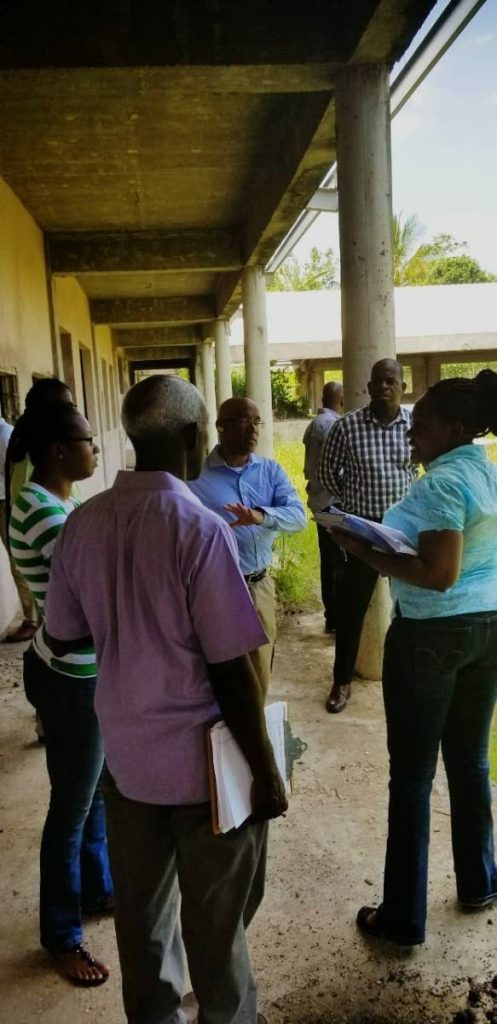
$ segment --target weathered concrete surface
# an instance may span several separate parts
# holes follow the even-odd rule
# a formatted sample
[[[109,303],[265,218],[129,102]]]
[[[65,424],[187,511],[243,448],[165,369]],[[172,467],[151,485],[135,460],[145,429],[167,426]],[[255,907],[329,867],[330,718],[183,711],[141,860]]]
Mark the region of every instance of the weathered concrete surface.
[[[281,625],[272,695],[289,699],[294,730],[310,743],[297,772],[297,786],[286,818],[273,825],[266,900],[251,930],[251,945],[259,982],[261,1006],[272,1024],[447,1024],[468,1007],[469,977],[488,984],[472,1014],[461,1019],[483,1024],[493,1002],[490,981],[497,971],[495,950],[496,910],[466,916],[456,910],[449,841],[448,801],[444,778],[437,777],[432,803],[433,821],[430,879],[429,936],[425,947],[406,952],[368,942],[355,930],[354,916],[361,903],[375,903],[380,895],[385,826],[387,768],[380,689],[377,684],[357,683],[347,712],[334,718],[325,713],[322,706],[328,689],[331,655],[329,640],[321,632],[321,615],[289,616]],[[1,769],[3,776],[1,804],[2,912],[0,925],[2,986],[0,1019],[11,1024],[87,1024],[124,1024],[112,921],[94,922],[86,931],[92,947],[107,958],[112,967],[112,979],[101,989],[80,992],[60,980],[36,944],[37,848],[47,797],[43,750],[34,744],[33,717],[19,687],[20,649],[1,648]]]

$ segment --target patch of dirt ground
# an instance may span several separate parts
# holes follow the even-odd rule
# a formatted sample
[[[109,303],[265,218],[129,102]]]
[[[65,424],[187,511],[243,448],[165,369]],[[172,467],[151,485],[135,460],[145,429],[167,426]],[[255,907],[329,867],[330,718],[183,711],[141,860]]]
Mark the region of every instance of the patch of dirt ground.
[[[358,906],[379,902],[386,829],[387,761],[380,684],[356,681],[350,705],[342,715],[328,716],[323,706],[329,687],[333,647],[322,631],[322,617],[317,613],[284,617],[280,626],[271,697],[288,700],[294,732],[309,744],[295,771],[295,789],[287,816],[272,825],[266,898],[250,930],[250,943],[259,986],[260,1006],[271,1024],[472,1024],[497,1023],[497,908],[466,915],[457,910],[450,848],[448,795],[443,774],[438,774],[433,791],[428,936],[425,946],[403,951],[364,938],[353,924]],[[0,645],[1,754],[0,840],[2,913],[0,923],[1,965],[0,1021],[10,1024],[124,1024],[119,973],[112,920],[91,921],[85,931],[92,948],[112,965],[109,983],[95,990],[76,990],[59,978],[37,943],[38,848],[48,795],[43,748],[35,742],[33,714],[22,693],[20,646]]]

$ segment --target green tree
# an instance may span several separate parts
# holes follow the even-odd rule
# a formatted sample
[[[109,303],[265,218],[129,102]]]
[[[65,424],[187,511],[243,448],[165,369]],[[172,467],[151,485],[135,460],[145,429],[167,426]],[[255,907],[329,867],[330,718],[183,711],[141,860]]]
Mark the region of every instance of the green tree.
[[[421,285],[487,282],[495,280],[495,276],[486,272],[475,259],[463,251],[467,248],[466,243],[458,241],[447,232],[435,236],[429,241],[416,245],[424,231],[416,215],[402,220],[402,215],[395,215],[393,221],[392,231],[394,268],[394,284],[398,286],[407,285],[417,286]]]
[[[277,419],[297,418],[307,416],[309,411],[306,399],[297,397],[296,382],[296,376],[294,371],[276,367],[272,363],[271,375],[272,409]],[[232,385],[233,397],[246,397],[245,367],[241,366],[232,368]]]
[[[392,229],[393,264],[394,282],[395,286],[405,284],[404,278],[406,269],[418,248],[417,244],[423,232],[423,227],[415,214],[402,220],[402,214],[395,214],[393,218]]]
[[[324,251],[322,251],[313,246],[307,259],[302,262],[293,256],[288,257],[274,274],[272,283],[268,287],[268,291],[302,291],[328,289],[337,283],[338,262],[331,248]]]
[[[495,276],[484,271],[476,260],[467,254],[462,253],[458,255],[441,257],[429,263],[426,284],[447,284],[470,283],[480,283],[495,280]]]

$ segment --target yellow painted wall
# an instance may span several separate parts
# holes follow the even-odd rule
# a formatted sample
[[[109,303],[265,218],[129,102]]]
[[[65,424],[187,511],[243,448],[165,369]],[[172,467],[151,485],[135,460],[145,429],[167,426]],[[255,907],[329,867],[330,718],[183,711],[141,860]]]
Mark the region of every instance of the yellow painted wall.
[[[85,498],[110,485],[122,463],[122,456],[116,402],[112,400],[110,388],[112,377],[111,367],[114,367],[114,355],[110,328],[106,326],[97,326],[92,329],[88,299],[77,280],[71,277],[56,277],[55,282],[55,310],[59,330],[70,336],[75,388],[75,402],[83,412],[85,405],[84,397],[86,393],[86,404],[89,421],[101,450],[98,468],[91,479],[81,484],[81,492]],[[83,390],[82,359],[86,362],[85,390]],[[104,375],[108,385],[104,389]],[[101,362],[105,361],[105,372]],[[108,418],[107,409],[112,410]]]
[[[17,374],[21,409],[24,405],[24,398],[32,383],[32,374],[50,375],[54,373],[43,238],[43,234],[27,211],[6,183],[0,178],[0,370]]]
[[[110,328],[105,325],[94,325],[94,351],[97,364],[97,371],[100,407],[103,425],[111,427],[106,434],[106,440],[104,456],[105,475],[108,487],[112,484],[117,469],[125,465],[125,436],[120,424],[120,396],[118,391],[117,370],[117,361],[114,353]]]

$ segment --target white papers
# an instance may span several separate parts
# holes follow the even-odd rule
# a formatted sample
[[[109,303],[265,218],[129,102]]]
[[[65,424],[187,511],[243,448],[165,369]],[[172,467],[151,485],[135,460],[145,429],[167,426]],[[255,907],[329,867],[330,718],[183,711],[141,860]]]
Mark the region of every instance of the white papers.
[[[389,553],[398,554],[417,555],[417,550],[405,534],[400,531],[342,511],[331,506],[328,510],[314,513],[313,517],[316,522],[326,527],[336,527],[345,532],[372,545],[375,549]]]
[[[251,815],[251,789],[253,777],[247,762],[231,732],[224,722],[218,722],[209,731],[215,786],[215,796],[217,803],[217,827],[220,832],[226,832],[233,828],[237,828]],[[289,787],[286,778],[284,728],[284,722],[287,717],[287,702],[278,701],[265,708],[266,724],[269,737],[273,747],[276,764],[287,791]]]

